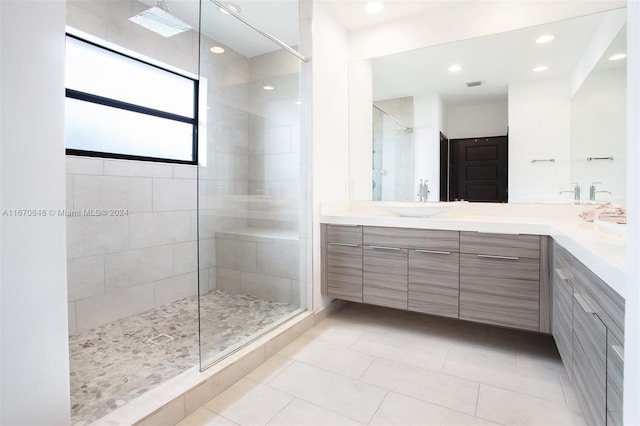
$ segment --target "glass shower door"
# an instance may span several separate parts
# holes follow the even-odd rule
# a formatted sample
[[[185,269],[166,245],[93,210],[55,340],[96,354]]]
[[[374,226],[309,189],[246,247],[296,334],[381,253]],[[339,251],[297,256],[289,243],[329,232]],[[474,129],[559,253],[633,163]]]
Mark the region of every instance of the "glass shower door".
[[[200,59],[201,106],[199,136],[198,199],[197,227],[198,231],[200,333],[201,368],[205,368],[288,318],[306,309],[306,283],[304,277],[304,241],[299,238],[305,215],[303,191],[305,187],[304,156],[301,133],[300,60],[233,16],[221,13],[212,2],[202,2],[203,12]],[[215,32],[224,26],[224,34]]]

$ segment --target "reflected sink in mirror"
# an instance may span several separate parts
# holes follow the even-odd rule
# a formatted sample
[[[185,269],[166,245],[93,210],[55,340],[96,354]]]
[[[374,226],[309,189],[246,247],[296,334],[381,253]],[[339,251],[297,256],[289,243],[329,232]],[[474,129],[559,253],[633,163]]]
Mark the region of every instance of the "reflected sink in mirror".
[[[458,207],[465,202],[461,201],[457,201],[453,202],[425,202],[421,203],[417,202],[386,202],[372,203],[371,206],[396,214],[403,217],[429,217],[449,211]]]

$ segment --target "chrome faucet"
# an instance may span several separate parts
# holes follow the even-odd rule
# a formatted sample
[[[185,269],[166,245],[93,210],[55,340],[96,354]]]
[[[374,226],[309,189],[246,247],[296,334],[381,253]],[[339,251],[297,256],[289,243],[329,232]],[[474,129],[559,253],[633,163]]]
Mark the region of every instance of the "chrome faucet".
[[[591,201],[595,201],[596,192],[597,193],[604,193],[611,194],[611,191],[604,190],[596,191],[596,185],[601,184],[603,183],[601,182],[593,182],[590,186],[589,196],[589,200]]]
[[[418,188],[418,192],[416,195],[418,196],[419,202],[426,202],[428,198],[428,196],[430,192],[428,188],[427,180],[420,179]]]
[[[573,193],[576,204],[580,203],[581,195],[581,189],[577,182],[572,182],[571,185],[575,185],[574,186],[573,190],[562,190],[559,192],[560,194],[565,193]]]

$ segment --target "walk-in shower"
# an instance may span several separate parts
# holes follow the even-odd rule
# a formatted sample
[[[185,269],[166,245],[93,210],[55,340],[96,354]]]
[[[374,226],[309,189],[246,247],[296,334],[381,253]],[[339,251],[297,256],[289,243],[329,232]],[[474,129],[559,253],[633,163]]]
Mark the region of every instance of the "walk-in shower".
[[[143,161],[137,158],[67,155],[67,209],[120,209],[127,213],[119,217],[67,217],[68,238],[69,316],[73,424],[87,424],[124,405],[158,385],[190,370],[204,369],[279,324],[307,308],[306,241],[306,163],[300,79],[304,58],[291,47],[296,40],[282,41],[247,18],[256,2],[241,3],[242,15],[208,0],[169,2],[171,13],[193,29],[166,38],[128,20],[155,5],[155,0],[67,0],[67,24],[73,35],[198,82],[197,165],[186,161]],[[297,2],[286,3],[295,19],[285,24],[297,27]]]

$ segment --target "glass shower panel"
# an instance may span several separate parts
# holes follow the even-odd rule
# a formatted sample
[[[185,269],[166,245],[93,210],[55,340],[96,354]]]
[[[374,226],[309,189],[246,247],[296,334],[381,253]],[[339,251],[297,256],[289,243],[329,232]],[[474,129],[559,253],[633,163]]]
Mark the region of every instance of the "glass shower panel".
[[[200,146],[198,176],[198,225],[201,369],[206,367],[306,308],[306,286],[303,274],[304,253],[300,237],[301,220],[304,216],[303,196],[305,175],[302,169],[304,151],[301,142],[300,60],[234,17],[220,13],[211,2],[203,2],[200,62],[201,104],[199,142]]]
[[[413,200],[413,133],[408,131],[390,116],[373,107],[373,176],[372,201],[408,201]]]

